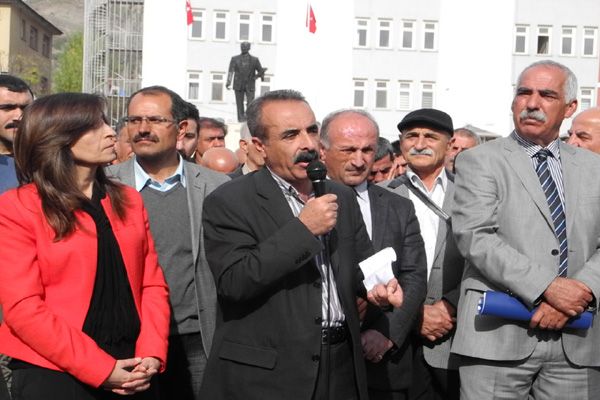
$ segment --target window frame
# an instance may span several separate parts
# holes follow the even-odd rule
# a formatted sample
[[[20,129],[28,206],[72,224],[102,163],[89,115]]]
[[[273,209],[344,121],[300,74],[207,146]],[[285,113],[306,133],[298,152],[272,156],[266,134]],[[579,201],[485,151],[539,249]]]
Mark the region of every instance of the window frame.
[[[438,51],[438,21],[430,20],[423,20],[422,25],[422,30],[423,34],[422,39],[422,51],[433,52]],[[428,33],[433,34],[433,39],[432,48],[426,48],[426,39]],[[433,24],[433,28],[427,28],[427,24]]]
[[[213,13],[213,40],[219,42],[225,42],[229,41],[229,12],[224,10],[215,10]],[[224,26],[224,38],[217,37],[218,29],[218,24],[223,22]],[[224,14],[224,17],[219,17],[218,14]]]
[[[392,28],[393,24],[393,19],[388,19],[382,18],[377,20],[377,49],[392,49],[392,44],[393,32]],[[381,46],[382,37],[381,36],[384,31],[387,31],[388,36],[387,41],[388,39],[388,46]],[[383,22],[388,24],[387,28],[381,26]]]
[[[421,84],[421,92],[420,90],[421,95],[421,99],[420,105],[421,103],[421,108],[434,108],[435,106],[435,82],[429,81],[422,81]],[[424,104],[424,98],[426,97],[423,95],[427,93],[431,93],[431,104],[429,105]],[[426,88],[426,86],[430,86],[430,88]]]
[[[389,94],[390,84],[389,86],[390,81],[382,79],[376,79],[374,89],[374,110],[390,110],[390,98]],[[378,94],[383,91],[385,95],[385,105],[382,107],[378,105]],[[380,84],[384,85],[382,91]]]
[[[583,26],[582,37],[581,53],[582,57],[597,57],[598,48],[598,27],[588,26]],[[593,39],[592,48],[592,54],[585,54],[585,46],[586,40],[590,39],[590,36],[586,32],[586,30],[593,30],[593,34],[591,36],[592,41]]]
[[[276,15],[272,13],[260,13],[260,26],[259,43],[267,44],[271,44],[275,43],[275,23]],[[264,26],[268,24],[271,28],[271,40],[268,41],[264,40]],[[271,21],[265,21],[265,17],[271,17]]]
[[[403,111],[409,111],[412,109],[413,95],[413,82],[406,80],[398,80],[398,90],[397,92],[398,96],[397,105],[397,109]],[[402,98],[405,91],[407,92],[407,103],[406,107],[403,107],[403,103]],[[408,89],[403,89],[403,84],[408,85]]]
[[[536,31],[536,44],[535,55],[542,56],[548,56],[552,55],[552,26],[550,25],[538,25]],[[539,53],[540,37],[545,36],[549,37],[548,38],[547,51],[546,53]],[[547,35],[542,35],[541,32],[542,29],[547,29]]]
[[[367,79],[362,79],[357,78],[353,79],[353,107],[358,108],[366,108],[367,102],[366,94],[367,92]],[[361,91],[362,95],[362,105],[357,105],[356,102],[356,93]]]
[[[210,91],[210,103],[225,103],[225,78],[228,74],[225,72],[211,71],[210,74],[210,79],[211,84]],[[214,92],[215,84],[220,84],[222,97],[221,99],[214,99]],[[221,79],[215,79],[215,75],[221,75]]]
[[[514,32],[514,39],[513,54],[521,55],[525,55],[529,53],[529,30],[530,26],[523,24],[516,24]],[[521,37],[525,38],[524,39],[523,48],[523,52],[517,51],[517,39]],[[524,28],[525,32],[520,33],[518,30],[520,28]]]
[[[576,43],[577,27],[572,25],[565,25],[561,26],[560,49],[560,56],[576,56]],[[564,39],[569,38],[571,39],[571,53],[564,53]],[[567,36],[564,32],[565,29],[571,29],[571,34]]]
[[[192,24],[189,29],[188,34],[188,39],[193,40],[205,40],[206,14],[206,10],[202,9],[192,9],[193,20]],[[194,30],[193,27],[196,22],[200,22],[200,36],[194,36],[193,34]]]
[[[187,86],[186,84],[187,89],[186,93],[187,97],[187,101],[202,101],[202,70],[188,70],[187,73]],[[191,84],[197,84],[197,97],[190,97]],[[195,78],[192,78],[192,75],[199,75]]]
[[[355,18],[355,33],[356,35],[354,43],[354,48],[369,48],[370,32],[370,18]],[[366,31],[365,32],[365,44],[363,45],[360,44],[360,36],[359,32],[362,30]],[[364,22],[365,24],[362,28],[359,22]]]
[[[417,47],[415,46],[416,30],[416,21],[414,20],[402,20],[401,23],[402,29],[401,27],[400,38],[400,49],[405,50],[413,50]],[[411,40],[410,47],[404,47],[404,34],[408,32],[412,33],[411,34]],[[411,23],[413,27],[409,28],[407,28],[403,25],[406,23]]]
[[[252,42],[253,36],[253,12],[238,12],[237,17],[237,42]],[[248,39],[241,39],[241,28],[242,24],[248,24]],[[247,22],[242,22],[242,16],[248,16]]]

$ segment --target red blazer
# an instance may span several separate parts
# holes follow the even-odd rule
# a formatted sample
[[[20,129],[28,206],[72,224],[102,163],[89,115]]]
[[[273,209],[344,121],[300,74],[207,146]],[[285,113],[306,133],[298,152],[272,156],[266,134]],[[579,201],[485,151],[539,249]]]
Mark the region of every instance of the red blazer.
[[[0,301],[4,314],[4,321],[0,328],[0,353],[43,367],[67,372],[86,384],[97,387],[110,375],[116,360],[98,347],[92,339],[81,331],[91,299],[95,278],[97,259],[97,241],[95,225],[91,217],[82,211],[76,211],[75,215],[80,225],[73,234],[58,242],[53,242],[54,232],[47,223],[42,211],[41,202],[34,185],[30,184],[7,192],[0,197]],[[142,328],[136,346],[136,357],[155,356],[165,365],[168,341],[170,311],[168,301],[168,289],[158,262],[141,196],[131,188],[123,187],[128,203],[126,218],[122,221],[112,211],[108,195],[101,202],[109,219],[120,247]]]

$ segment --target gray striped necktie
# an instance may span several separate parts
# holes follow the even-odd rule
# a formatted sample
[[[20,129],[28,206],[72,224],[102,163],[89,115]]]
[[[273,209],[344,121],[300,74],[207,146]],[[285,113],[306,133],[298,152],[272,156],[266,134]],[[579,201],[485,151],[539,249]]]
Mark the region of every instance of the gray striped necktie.
[[[541,149],[535,156],[538,161],[536,172],[538,176],[547,200],[553,222],[555,234],[560,244],[559,249],[560,253],[558,275],[565,277],[567,272],[567,266],[568,250],[566,228],[566,219],[563,205],[560,198],[556,184],[550,173],[547,158],[553,156],[551,152],[546,149]]]

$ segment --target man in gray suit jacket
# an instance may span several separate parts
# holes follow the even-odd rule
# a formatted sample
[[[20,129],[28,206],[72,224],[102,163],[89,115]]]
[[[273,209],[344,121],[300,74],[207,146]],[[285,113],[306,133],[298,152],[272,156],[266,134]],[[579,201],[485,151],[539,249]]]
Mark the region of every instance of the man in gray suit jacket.
[[[600,197],[600,160],[598,156],[562,143],[558,137],[562,120],[571,116],[577,108],[577,83],[574,74],[563,65],[550,61],[541,61],[527,67],[519,76],[512,105],[515,130],[509,137],[492,141],[462,153],[457,159],[456,191],[454,213],[454,230],[459,248],[467,260],[459,306],[458,327],[452,350],[462,356],[460,370],[462,399],[600,399],[600,325],[596,321],[590,329],[569,329],[564,326],[569,318],[596,304],[600,291]],[[502,291],[517,297],[529,308],[537,307],[530,322],[522,322],[478,315],[477,302],[486,290]]]
[[[142,89],[131,96],[128,106],[128,115],[125,119],[135,157],[125,162],[108,168],[108,173],[127,185],[134,187],[142,194],[149,216],[150,229],[154,237],[160,264],[170,289],[172,316],[167,371],[159,377],[163,398],[199,399],[199,391],[206,362],[211,347],[216,319],[216,294],[214,282],[205,257],[202,226],[201,222],[203,201],[206,196],[222,183],[230,180],[226,176],[185,161],[178,154],[176,144],[182,139],[186,122],[185,103],[177,94],[164,87],[155,86]]]
[[[453,130],[452,118],[444,112],[433,109],[420,109],[410,113],[397,125],[401,135],[401,151],[407,162],[407,170],[406,174],[390,182],[384,182],[383,185],[394,192],[413,201],[416,211],[425,245],[428,275],[426,300],[423,306],[417,340],[420,344],[417,349],[413,371],[413,380],[410,392],[410,399],[458,399],[459,391],[458,364],[455,356],[449,353],[455,326],[454,322],[458,301],[461,277],[465,261],[459,253],[452,236],[450,214],[454,192],[453,177],[445,171],[445,156]]]

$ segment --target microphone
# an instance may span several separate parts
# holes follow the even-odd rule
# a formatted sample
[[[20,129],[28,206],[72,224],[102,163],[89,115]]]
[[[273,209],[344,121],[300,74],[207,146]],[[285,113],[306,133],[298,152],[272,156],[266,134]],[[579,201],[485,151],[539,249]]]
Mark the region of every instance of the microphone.
[[[325,181],[326,181],[327,171],[326,166],[320,160],[314,160],[310,162],[306,169],[308,178],[312,181],[315,194],[315,197],[319,197],[326,194]]]

